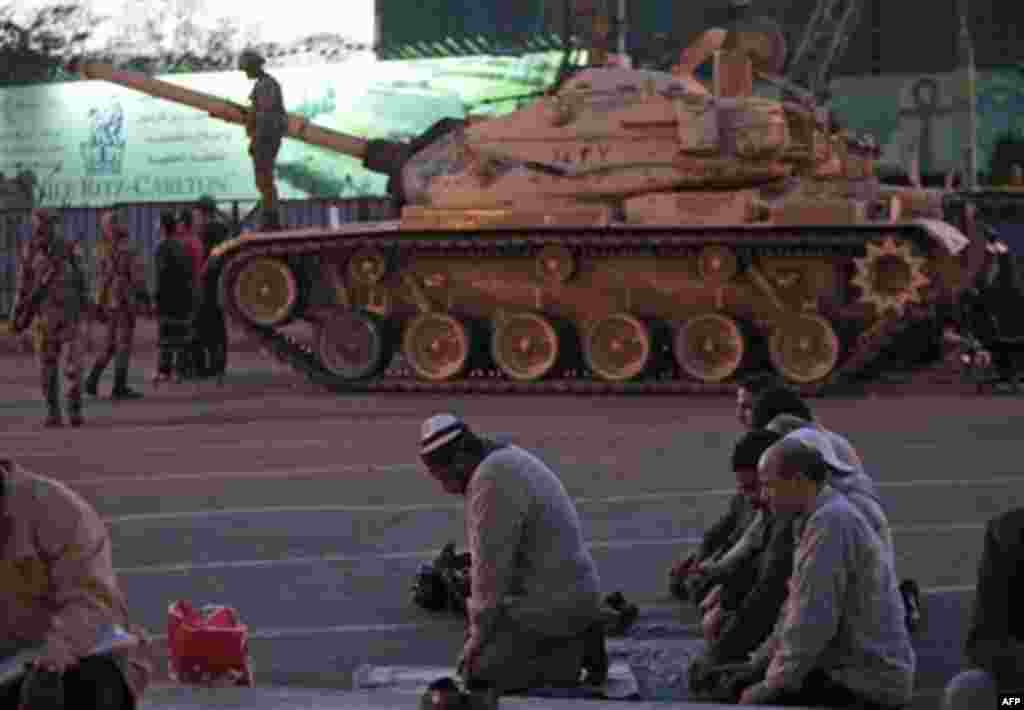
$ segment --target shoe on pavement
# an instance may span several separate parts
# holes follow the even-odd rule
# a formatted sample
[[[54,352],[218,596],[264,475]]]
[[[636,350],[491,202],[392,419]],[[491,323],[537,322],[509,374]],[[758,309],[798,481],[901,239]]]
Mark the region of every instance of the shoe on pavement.
[[[904,601],[906,626],[911,633],[915,632],[920,628],[922,620],[922,615],[920,599],[920,590],[916,580],[908,579],[902,581],[899,586],[899,590]]]

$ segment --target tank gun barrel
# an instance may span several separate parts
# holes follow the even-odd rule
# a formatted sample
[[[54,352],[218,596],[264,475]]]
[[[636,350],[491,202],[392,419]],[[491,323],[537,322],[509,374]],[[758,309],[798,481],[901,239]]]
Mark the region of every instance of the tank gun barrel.
[[[246,124],[249,111],[247,107],[221,98],[154,78],[142,73],[118,69],[107,63],[92,61],[72,62],[71,71],[87,79],[101,80],[120,85],[143,93],[204,111],[212,117],[228,122],[242,125]],[[364,139],[317,126],[301,115],[288,113],[287,136],[291,138],[365,161],[367,154],[369,142]]]

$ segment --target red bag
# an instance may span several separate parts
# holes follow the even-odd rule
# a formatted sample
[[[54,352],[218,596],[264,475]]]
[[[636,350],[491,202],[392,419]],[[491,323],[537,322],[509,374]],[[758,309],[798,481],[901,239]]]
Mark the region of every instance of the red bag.
[[[221,605],[207,605],[197,612],[187,600],[179,600],[171,605],[168,610],[169,677],[176,682],[188,684],[216,684],[252,686],[253,681],[248,650],[248,627],[240,623],[236,609]]]

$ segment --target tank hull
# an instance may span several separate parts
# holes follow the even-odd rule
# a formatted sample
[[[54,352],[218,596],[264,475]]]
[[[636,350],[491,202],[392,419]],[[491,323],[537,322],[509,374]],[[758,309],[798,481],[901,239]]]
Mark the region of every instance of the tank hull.
[[[920,223],[807,226],[648,227],[632,225],[439,229],[410,229],[397,222],[341,229],[245,235],[217,250],[208,276],[218,279],[226,312],[270,353],[316,383],[342,391],[623,392],[697,392],[724,389],[751,370],[771,368],[799,387],[812,390],[857,379],[908,327],[934,317],[936,309],[953,304],[970,276],[974,247],[951,249]],[[297,321],[307,325],[305,337],[295,336]]]

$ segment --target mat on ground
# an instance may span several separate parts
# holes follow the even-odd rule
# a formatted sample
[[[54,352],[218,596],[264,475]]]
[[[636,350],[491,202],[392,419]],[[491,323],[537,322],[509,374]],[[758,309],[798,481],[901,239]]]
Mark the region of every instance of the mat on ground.
[[[451,667],[405,666],[384,666],[362,665],[353,672],[353,689],[365,691],[381,690],[422,695],[433,681],[443,677],[457,677],[457,670]],[[543,687],[530,690],[527,694],[532,697],[587,698],[603,698],[613,700],[633,699],[639,697],[639,686],[628,663],[623,660],[611,663],[607,680],[603,685],[594,687],[582,686],[571,688],[553,688]]]

